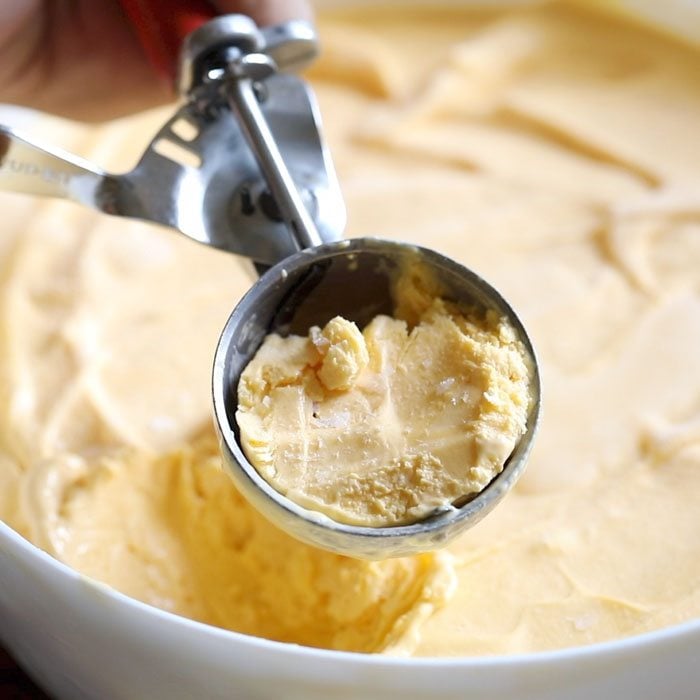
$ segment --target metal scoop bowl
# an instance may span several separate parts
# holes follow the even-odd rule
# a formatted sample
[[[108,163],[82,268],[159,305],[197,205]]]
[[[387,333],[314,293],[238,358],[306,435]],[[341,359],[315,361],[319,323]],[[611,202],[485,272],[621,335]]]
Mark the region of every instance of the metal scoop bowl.
[[[213,402],[223,456],[238,490],[269,520],[298,539],[331,551],[360,558],[379,559],[413,554],[442,547],[463,531],[473,526],[499,503],[524,470],[540,418],[540,382],[534,350],[523,325],[511,307],[495,289],[469,269],[429,249],[380,239],[362,238],[320,245],[292,255],[268,270],[244,296],[227,321],[218,344],[213,365]],[[482,310],[493,309],[513,326],[532,360],[531,406],[526,430],[500,473],[481,492],[449,506],[414,524],[388,527],[363,527],[339,523],[321,513],[304,508],[281,494],[262,477],[244,455],[235,418],[238,384],[241,374],[269,333],[306,335],[312,325],[322,326],[334,316],[341,315],[363,327],[377,314],[393,315],[392,289],[401,270],[416,263],[428,269],[444,289],[444,298]]]

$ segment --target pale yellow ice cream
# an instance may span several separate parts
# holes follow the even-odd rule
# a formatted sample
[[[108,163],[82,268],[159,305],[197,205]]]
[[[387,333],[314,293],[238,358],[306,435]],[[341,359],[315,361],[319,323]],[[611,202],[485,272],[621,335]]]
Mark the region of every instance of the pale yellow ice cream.
[[[275,489],[298,504],[348,524],[376,527],[410,524],[482,490],[501,470],[526,428],[530,398],[531,368],[526,350],[507,321],[496,314],[466,314],[437,298],[427,308],[411,310],[418,317],[412,327],[404,320],[382,315],[375,317],[361,333],[355,324],[337,316],[323,328],[311,327],[308,337],[269,335],[240,377],[236,418],[243,448],[251,463]]]
[[[586,644],[655,629],[700,616],[700,135],[700,56],[695,50],[642,28],[557,4],[540,3],[535,9],[469,12],[462,9],[363,9],[324,16],[320,25],[325,51],[313,77],[349,212],[348,235],[380,235],[430,246],[464,263],[494,283],[517,308],[537,347],[543,376],[543,422],[525,475],[500,506],[441,555],[364,563],[313,550],[274,529],[244,503],[221,468],[211,429],[210,368],[217,335],[249,281],[234,258],[147,225],[104,217],[67,204],[3,195],[0,246],[0,514],[11,526],[76,569],[154,605],[213,624],[286,641],[329,647],[433,655],[502,654]],[[161,111],[94,130],[52,121],[23,125],[26,130],[114,169],[128,167],[167,116]]]

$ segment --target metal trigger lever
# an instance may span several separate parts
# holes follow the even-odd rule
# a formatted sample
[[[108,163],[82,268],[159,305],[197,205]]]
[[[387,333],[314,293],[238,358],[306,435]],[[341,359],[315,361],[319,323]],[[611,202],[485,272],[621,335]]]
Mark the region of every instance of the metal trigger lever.
[[[261,106],[268,98],[266,81],[281,70],[300,70],[317,56],[318,45],[313,27],[304,22],[291,22],[261,31],[247,16],[235,15],[216,19],[204,25],[186,37],[182,51],[180,89],[185,94],[193,94],[198,84],[222,82],[221,88],[232,114],[236,116],[243,134],[269,187],[272,200],[268,200],[276,209],[272,216],[283,220],[301,250],[324,242],[307,208],[314,202],[304,203]]]
[[[309,86],[291,73],[305,67],[316,55],[318,46],[314,26],[301,20],[261,29],[248,17],[241,15],[212,16],[207,3],[194,3],[201,11],[180,16],[170,3],[163,17],[154,18],[154,1],[121,0],[153,62],[176,84],[184,103],[154,137],[134,169],[125,174],[111,174],[75,156],[42,145],[12,129],[0,125],[0,189],[63,198],[112,215],[145,220],[168,226],[199,242],[247,257],[265,268],[301,249],[340,239],[345,222],[345,208],[328,151],[322,140],[318,109]],[[179,64],[172,57],[179,46]]]
[[[241,57],[237,62],[229,65],[234,78],[228,77],[227,97],[233,113],[238,115],[243,132],[254,154],[272,192],[272,197],[300,250],[320,245],[323,241],[301,197],[281,155],[273,135],[259,106],[254,87],[255,74],[263,73],[266,78],[275,70],[272,60],[261,53]]]

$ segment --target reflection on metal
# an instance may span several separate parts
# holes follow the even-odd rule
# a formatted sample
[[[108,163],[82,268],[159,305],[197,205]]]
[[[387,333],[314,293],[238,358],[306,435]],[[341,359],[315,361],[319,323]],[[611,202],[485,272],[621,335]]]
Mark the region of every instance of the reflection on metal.
[[[168,226],[201,243],[251,258],[254,262],[269,266],[305,247],[341,238],[345,222],[345,208],[331,161],[321,136],[319,112],[309,86],[290,72],[305,67],[317,53],[317,41],[312,25],[299,20],[260,30],[247,16],[227,15],[206,23],[189,35],[182,49],[179,84],[185,102],[154,137],[134,170],[121,175],[110,174],[74,156],[41,145],[11,129],[0,126],[0,189],[67,199],[112,215],[141,219]]]

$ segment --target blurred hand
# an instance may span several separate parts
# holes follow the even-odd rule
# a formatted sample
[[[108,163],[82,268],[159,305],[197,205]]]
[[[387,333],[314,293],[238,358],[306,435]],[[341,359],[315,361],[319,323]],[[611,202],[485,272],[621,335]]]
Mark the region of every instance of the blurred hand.
[[[0,102],[22,105],[81,120],[96,121],[124,115],[173,100],[173,87],[152,69],[117,0],[0,0]],[[235,12],[250,15],[260,25],[274,24],[292,19],[311,19],[311,9],[305,0],[212,0],[212,4],[221,14]]]

